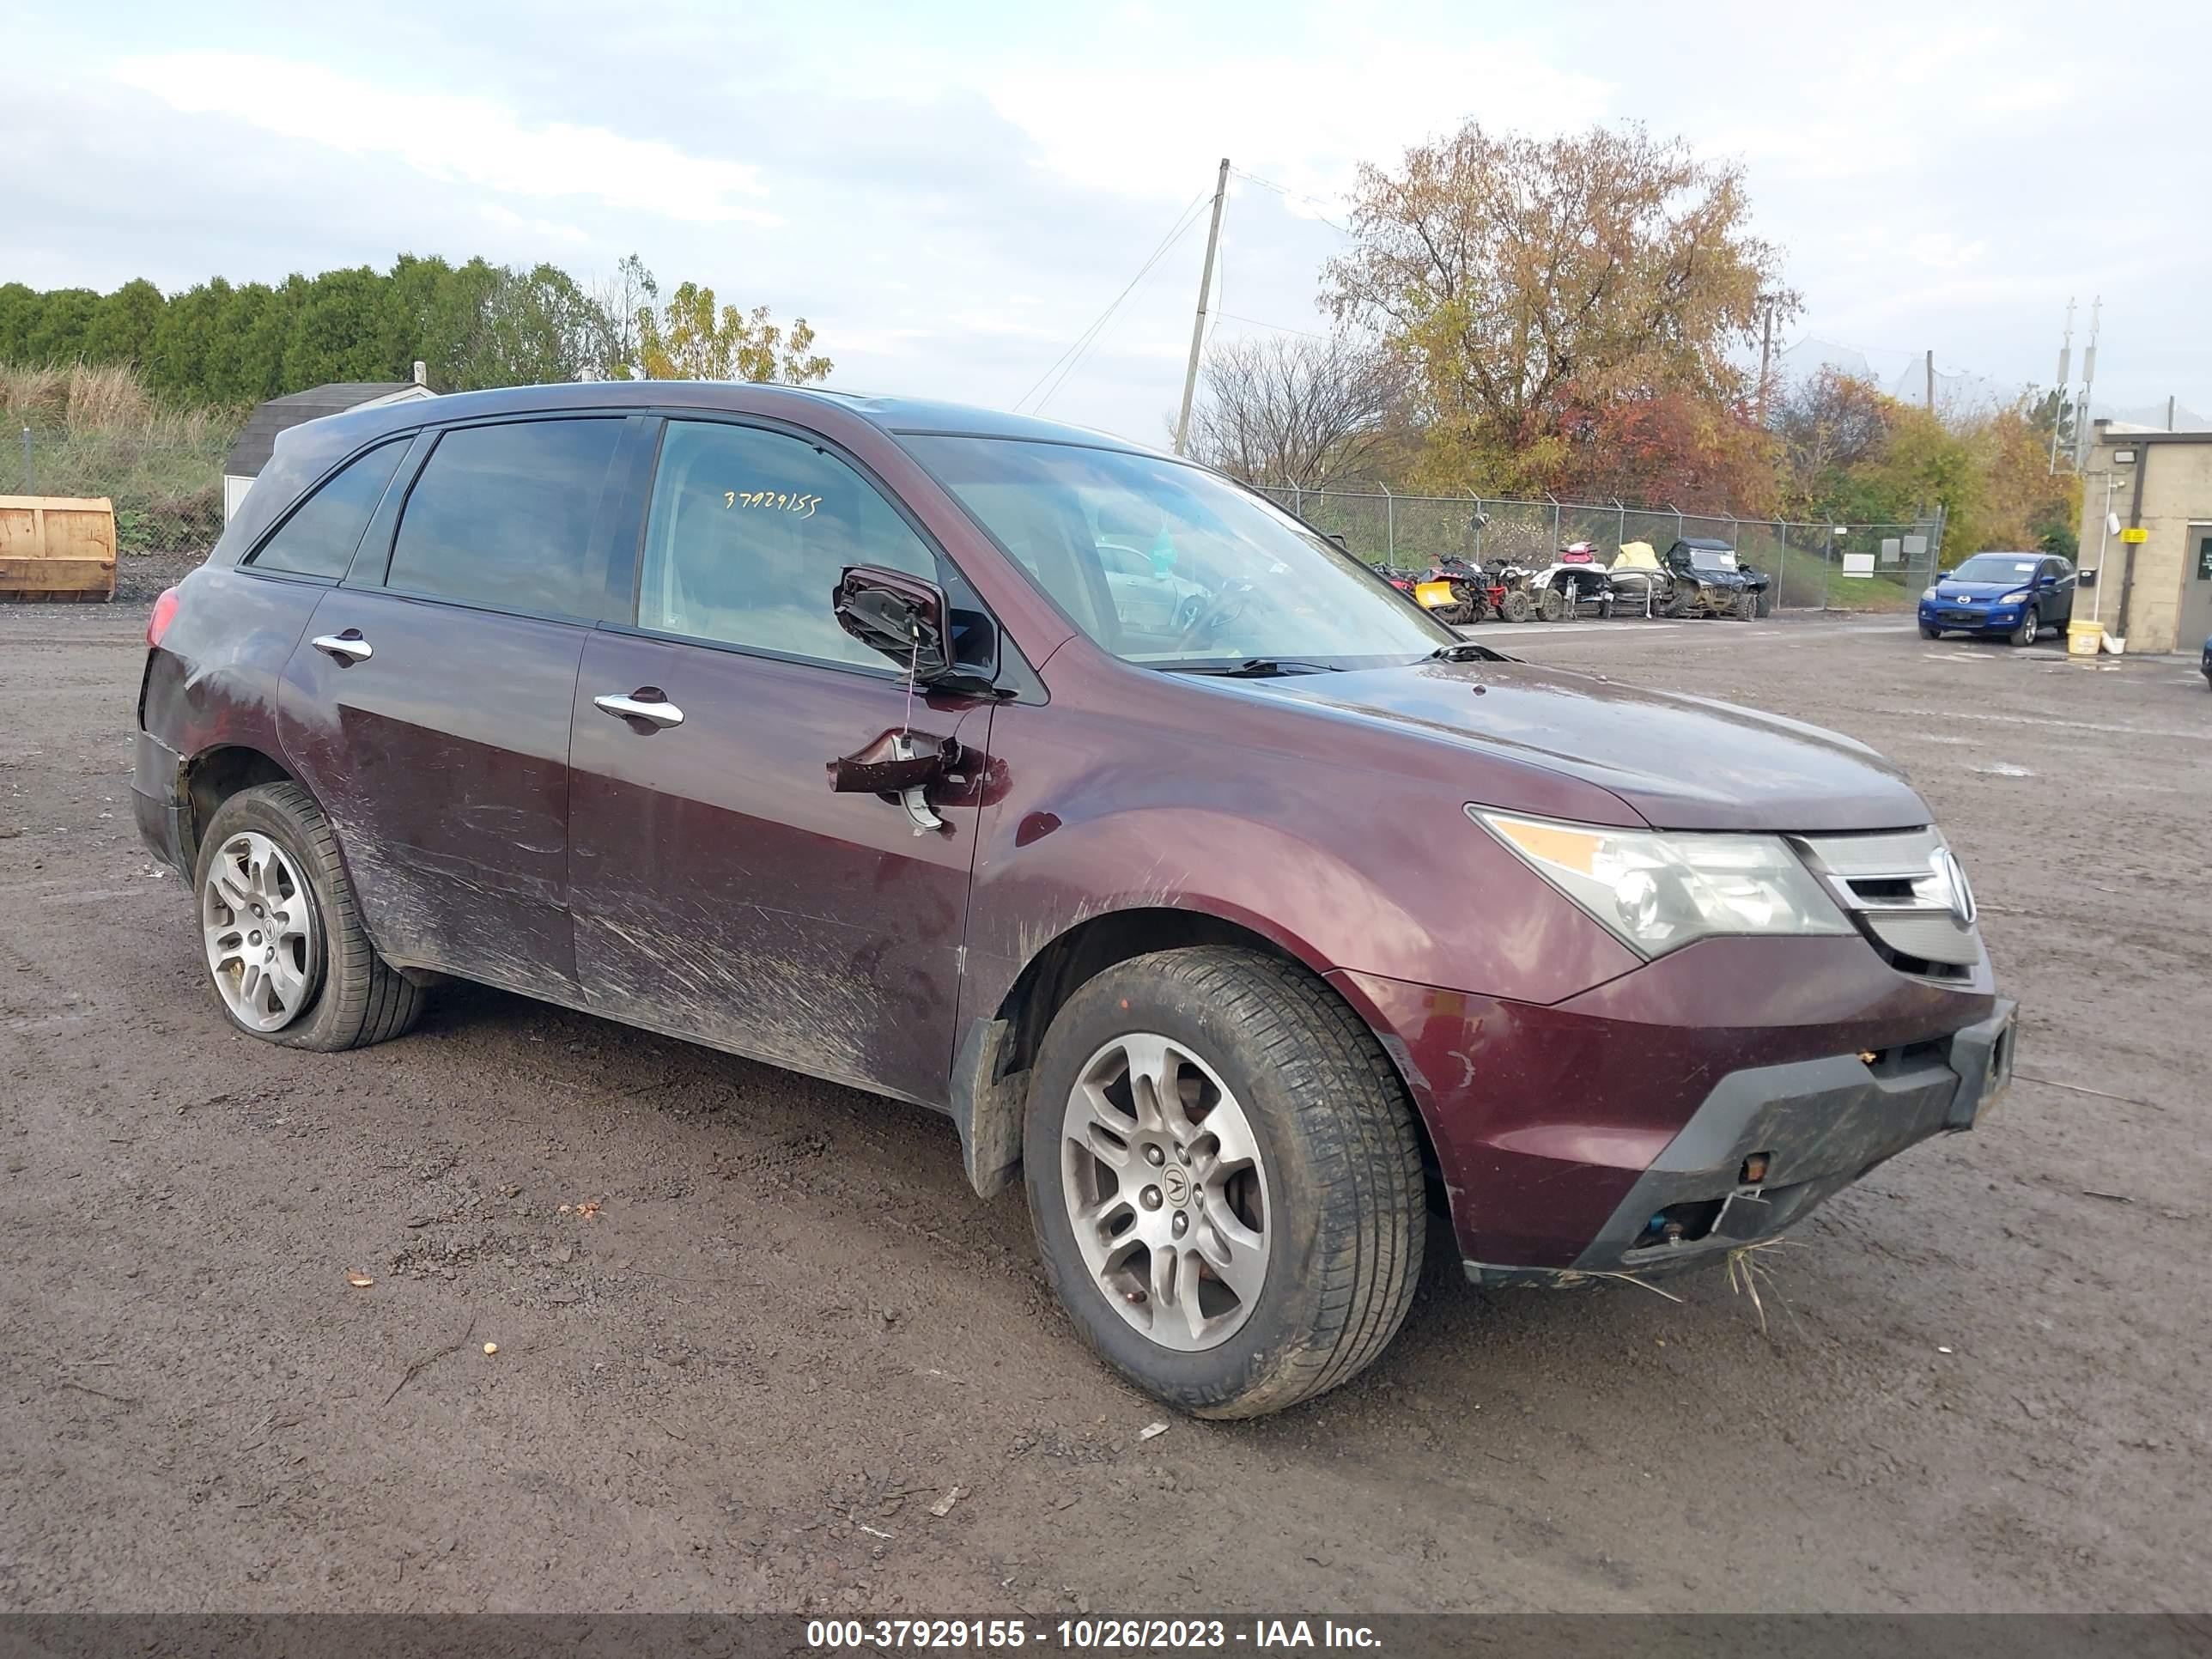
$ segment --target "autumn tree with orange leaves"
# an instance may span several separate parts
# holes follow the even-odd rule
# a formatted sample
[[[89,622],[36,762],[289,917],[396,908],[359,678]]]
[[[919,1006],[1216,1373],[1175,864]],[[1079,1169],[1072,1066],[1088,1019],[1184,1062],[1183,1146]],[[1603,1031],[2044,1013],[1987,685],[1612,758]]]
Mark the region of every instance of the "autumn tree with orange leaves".
[[[1414,482],[1441,491],[1673,494],[1685,507],[1728,501],[1736,512],[1765,510],[1774,481],[1771,441],[1752,417],[1748,378],[1739,360],[1770,315],[1777,324],[1794,313],[1796,297],[1781,284],[1779,251],[1752,234],[1742,168],[1698,159],[1680,139],[1657,140],[1634,125],[1545,140],[1492,133],[1471,120],[1445,139],[1410,149],[1396,168],[1363,165],[1354,190],[1353,246],[1326,270],[1322,302],[1340,324],[1374,332],[1407,368],[1424,441]]]

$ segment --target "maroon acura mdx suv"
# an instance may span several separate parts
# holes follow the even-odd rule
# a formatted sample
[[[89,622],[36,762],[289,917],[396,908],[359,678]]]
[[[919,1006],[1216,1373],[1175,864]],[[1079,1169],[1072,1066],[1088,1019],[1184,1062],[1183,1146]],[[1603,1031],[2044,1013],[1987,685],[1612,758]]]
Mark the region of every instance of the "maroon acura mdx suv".
[[[1968,1128],[2009,1075],[2013,1006],[1996,996],[1966,880],[1915,792],[1862,744],[1796,722],[1506,659],[1440,627],[1334,544],[1211,471],[1084,430],[950,405],[745,386],[628,382],[479,392],[357,412],[292,429],[204,566],[161,599],[149,623],[133,785],[143,836],[191,882],[216,1004],[235,1028],[273,1042],[334,1051],[399,1036],[441,976],[461,976],[935,1109],[956,1121],[969,1180],[986,1196],[1022,1175],[1044,1265],[1075,1325],[1111,1365],[1162,1399],[1209,1417],[1272,1412],[1345,1381],[1377,1357],[1407,1313],[1437,1207],[1476,1283],[1564,1285],[1703,1262],[1778,1232],[1883,1159],[1937,1132]]]

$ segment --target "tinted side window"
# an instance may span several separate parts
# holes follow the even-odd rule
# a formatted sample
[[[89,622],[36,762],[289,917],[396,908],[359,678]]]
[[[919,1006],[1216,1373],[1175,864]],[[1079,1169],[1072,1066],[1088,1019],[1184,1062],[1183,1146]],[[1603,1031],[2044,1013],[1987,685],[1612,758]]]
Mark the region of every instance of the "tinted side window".
[[[387,581],[396,590],[537,613],[586,617],[599,611],[602,586],[589,569],[592,530],[605,481],[623,429],[620,418],[550,420],[456,429],[443,434],[408,495],[397,532]]]
[[[945,584],[955,606],[964,604],[955,578],[886,500],[852,467],[805,441],[777,433],[726,424],[678,420],[665,429],[640,574],[638,624],[646,629],[829,661],[882,668],[886,660],[843,632],[831,611],[830,596],[844,568],[864,564],[887,567]]]
[[[410,440],[404,438],[389,441],[362,455],[320,486],[248,562],[253,568],[337,579],[344,576],[368,522],[378,506]]]

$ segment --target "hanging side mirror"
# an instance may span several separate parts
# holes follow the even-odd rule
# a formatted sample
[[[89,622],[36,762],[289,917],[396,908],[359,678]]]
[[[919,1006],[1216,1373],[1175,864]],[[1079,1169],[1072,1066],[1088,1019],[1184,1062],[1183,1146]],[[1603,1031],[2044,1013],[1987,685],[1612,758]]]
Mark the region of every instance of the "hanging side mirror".
[[[845,568],[832,594],[832,611],[843,631],[887,658],[917,685],[927,685],[954,674],[949,605],[942,589],[933,581],[884,568],[863,566]]]

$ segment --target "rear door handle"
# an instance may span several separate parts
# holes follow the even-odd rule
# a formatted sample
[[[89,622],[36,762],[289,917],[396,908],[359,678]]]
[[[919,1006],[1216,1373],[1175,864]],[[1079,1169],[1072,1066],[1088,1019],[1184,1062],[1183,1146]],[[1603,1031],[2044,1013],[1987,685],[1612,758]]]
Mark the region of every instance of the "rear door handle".
[[[644,687],[631,694],[605,694],[594,696],[595,706],[606,713],[624,719],[642,720],[661,729],[680,726],[685,718],[681,709],[665,698],[656,688]]]
[[[342,633],[317,637],[310,642],[313,647],[342,662],[356,663],[368,659],[374,655],[373,648],[362,636],[358,629],[349,629]]]

